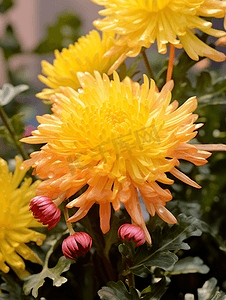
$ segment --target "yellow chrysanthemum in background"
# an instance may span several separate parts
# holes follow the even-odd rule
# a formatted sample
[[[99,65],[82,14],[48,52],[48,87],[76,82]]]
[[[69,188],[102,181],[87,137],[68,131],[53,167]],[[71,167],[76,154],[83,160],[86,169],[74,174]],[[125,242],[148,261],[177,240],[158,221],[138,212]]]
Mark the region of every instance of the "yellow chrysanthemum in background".
[[[198,29],[212,36],[219,37],[225,35],[225,32],[212,29],[212,23],[201,17],[210,17],[223,18],[226,11],[226,0],[189,0],[191,1],[181,0],[91,0],[95,3],[106,7],[98,13],[106,18],[95,20],[94,24],[98,29],[104,32],[110,32],[114,31],[118,36],[113,47],[104,56],[109,57],[113,54],[125,48],[125,50],[118,61],[120,64],[127,56],[134,57],[140,53],[142,47],[150,48],[148,47],[157,40],[158,50],[161,53],[167,53],[167,44],[170,43],[178,48],[183,48],[193,60],[198,60],[200,56],[205,56],[217,61],[224,61],[226,56],[222,53],[217,51],[203,42],[193,33],[193,29]],[[110,70],[109,74],[117,66],[116,64]]]
[[[1,205],[0,214],[0,270],[7,273],[11,267],[19,277],[23,278],[24,277],[29,276],[29,272],[25,268],[25,264],[22,258],[32,261],[32,262],[42,264],[42,262],[39,258],[25,243],[32,241],[40,245],[41,245],[46,236],[29,228],[31,227],[39,227],[43,226],[35,220],[32,214],[29,210],[29,202],[36,194],[36,190],[41,181],[36,181],[31,185],[33,179],[25,179],[23,184],[18,188],[26,172],[19,169],[22,163],[21,159],[16,156],[16,168],[14,174],[10,173],[8,169],[7,162],[0,158],[0,207]]]
[[[38,93],[36,96],[42,99],[50,99],[50,96],[60,91],[60,86],[68,86],[76,90],[81,86],[77,77],[77,72],[87,72],[94,74],[95,69],[101,73],[106,73],[111,66],[115,63],[121,54],[121,50],[117,53],[109,58],[103,59],[103,55],[114,45],[114,34],[110,33],[103,33],[102,40],[97,30],[92,30],[89,34],[78,39],[77,43],[69,45],[69,49],[65,48],[60,52],[55,49],[55,54],[56,58],[52,65],[46,61],[42,61],[42,73],[47,76],[39,75],[39,79],[45,84],[51,88],[49,89],[43,89],[42,93]]]
[[[195,97],[190,98],[179,108],[176,99],[170,105],[173,82],[169,81],[158,94],[155,90],[155,84],[152,79],[150,88],[148,79],[144,74],[144,84],[133,83],[128,77],[121,83],[118,74],[114,71],[112,82],[105,73],[102,78],[99,73],[95,71],[95,78],[89,74],[78,73],[78,78],[83,89],[77,92],[70,88],[62,88],[62,92],[55,95],[50,99],[54,102],[55,113],[51,115],[47,114],[37,118],[40,123],[37,130],[33,131],[32,136],[21,140],[28,143],[47,143],[41,151],[32,153],[30,159],[24,162],[24,167],[32,166],[39,177],[46,180],[39,185],[36,193],[61,201],[73,195],[88,183],[88,189],[80,196],[69,203],[67,207],[79,207],[78,211],[68,221],[73,222],[78,221],[85,216],[94,203],[99,203],[100,226],[104,234],[110,229],[111,203],[116,212],[120,209],[120,201],[124,204],[134,223],[141,227],[145,232],[147,241],[151,244],[151,238],[146,228],[140,207],[138,194],[139,190],[149,212],[152,216],[156,213],[165,221],[169,223],[175,223],[176,219],[165,207],[166,202],[172,199],[170,190],[161,188],[158,182],[171,185],[174,181],[166,176],[166,171],[193,187],[199,188],[201,187],[176,168],[180,164],[178,159],[185,159],[199,166],[205,164],[210,153],[202,150],[209,146],[187,144],[190,140],[196,136],[197,130],[202,124],[193,124],[199,116],[191,113],[197,108],[197,102]],[[224,146],[220,147],[225,150]]]

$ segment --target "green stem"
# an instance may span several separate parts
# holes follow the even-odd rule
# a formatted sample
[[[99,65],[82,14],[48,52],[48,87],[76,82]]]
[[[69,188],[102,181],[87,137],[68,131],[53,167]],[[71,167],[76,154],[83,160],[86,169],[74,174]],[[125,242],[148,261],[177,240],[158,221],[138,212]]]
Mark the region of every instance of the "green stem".
[[[143,60],[149,76],[151,78],[155,81],[154,75],[150,66],[147,56],[145,52],[145,48],[142,48],[141,52]]]
[[[14,130],[10,123],[10,122],[2,106],[0,104],[0,116],[2,120],[3,123],[7,129],[11,137],[14,144],[18,151],[21,155],[24,161],[25,160],[29,158],[27,153],[25,151],[20,143],[15,137]]]
[[[105,245],[103,237],[101,233],[97,232],[97,230],[94,230],[94,225],[89,218],[89,216],[87,213],[86,220],[86,224],[94,242],[98,254],[101,258],[105,267],[106,272],[108,277],[108,280],[115,281],[117,280],[115,273],[115,271],[112,266],[111,263],[105,255],[104,252]]]
[[[135,250],[135,246],[133,242],[134,241],[129,241],[129,242],[124,240],[124,244],[128,246],[129,251],[126,253],[121,252],[122,256],[122,260],[124,267],[125,265],[125,270],[124,272],[126,277],[127,277],[129,287],[130,286],[135,287],[135,279],[134,275],[130,270],[130,268],[134,266],[134,260]]]
[[[64,210],[64,215],[68,228],[70,235],[72,235],[76,232],[73,230],[72,224],[66,221],[70,218],[69,217],[68,210],[66,206],[66,205],[65,203]]]

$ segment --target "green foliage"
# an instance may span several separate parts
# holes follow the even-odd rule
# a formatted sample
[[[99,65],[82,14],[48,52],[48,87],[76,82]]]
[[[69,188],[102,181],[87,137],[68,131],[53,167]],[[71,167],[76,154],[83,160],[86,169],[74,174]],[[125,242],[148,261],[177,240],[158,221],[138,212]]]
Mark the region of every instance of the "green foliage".
[[[177,262],[175,264],[169,271],[170,275],[186,274],[191,273],[200,273],[204,274],[208,273],[210,269],[209,268],[208,266],[204,264],[202,259],[198,257],[186,257],[182,259],[181,259]]]
[[[6,27],[5,31],[4,36],[0,38],[0,46],[2,49],[5,60],[8,61],[11,56],[21,53],[21,47],[19,43],[13,28],[12,25],[8,24]]]
[[[138,293],[134,287],[130,287],[129,293],[123,282],[121,281],[115,282],[111,281],[107,283],[107,287],[105,286],[101,288],[102,289],[98,291],[98,294],[102,300],[139,300],[140,298],[139,294]]]
[[[199,108],[203,106],[209,105],[226,104],[226,77],[220,77],[213,81],[211,77],[211,73],[203,70],[197,78],[197,80],[195,90],[196,90],[201,94],[197,94],[197,96]]]
[[[1,289],[4,293],[1,295],[0,293],[0,299],[3,300],[30,300],[35,299],[31,296],[26,296],[23,292],[22,288],[21,287],[17,281],[9,275],[8,274],[4,274],[2,277],[2,278],[4,281],[4,283],[0,284],[0,291]]]
[[[56,49],[60,50],[65,47],[68,47],[70,43],[71,44],[77,41],[77,40],[80,36],[80,30],[81,22],[79,18],[73,14],[68,12],[69,13],[64,13],[59,16],[55,24],[52,25],[48,27],[48,34],[46,38],[38,45],[36,49],[34,49],[34,52],[40,54],[47,53],[51,53]]]
[[[219,287],[217,287],[217,282],[216,278],[212,277],[212,278],[205,282],[203,286],[201,286],[203,287],[198,289],[198,300],[224,300],[226,299],[226,295],[224,292],[220,291],[219,292]],[[191,294],[186,294],[185,296],[185,300],[191,300],[195,299],[193,295]]]
[[[226,299],[226,297],[225,293],[219,292],[219,288],[215,285],[217,285],[217,281],[216,278],[211,278],[211,279],[205,282],[202,288],[198,289],[198,300],[209,300],[207,299],[215,300],[220,299]]]
[[[0,13],[4,13],[8,10],[14,5],[14,1],[12,0],[1,0],[0,5]]]
[[[15,97],[16,96],[21,93],[29,89],[29,86],[28,86],[24,84],[19,85],[14,87],[12,84],[7,83],[3,85],[2,89],[0,89],[0,105],[3,106],[9,104]]]
[[[45,278],[49,278],[53,280],[53,285],[58,287],[67,282],[67,278],[61,276],[62,273],[67,271],[70,269],[71,263],[74,261],[70,259],[66,259],[64,256],[60,257],[55,267],[51,268],[48,268],[48,265],[49,259],[54,250],[57,243],[58,243],[58,239],[47,253],[46,256],[42,271],[40,273],[32,275],[24,279],[25,281],[23,288],[24,290],[25,295],[28,295],[32,290],[32,295],[36,298],[38,295],[38,289],[44,284],[45,280]]]
[[[201,230],[197,227],[200,227],[200,221],[193,217],[187,217],[183,214],[178,215],[178,223],[172,226],[166,224],[162,229],[158,226],[152,235],[153,240],[153,244],[150,248],[145,245],[141,246],[137,251],[135,255],[134,266],[129,269],[136,275],[142,277],[147,277],[147,268],[153,266],[163,268],[161,269],[167,270],[175,264],[178,259],[178,257],[173,253],[169,250],[181,250],[179,249],[187,250],[190,248],[188,244],[184,242],[185,239],[192,236],[201,236]]]
[[[188,72],[192,66],[197,62],[193,60],[184,52],[182,52],[178,57],[174,64],[173,74],[173,78],[175,85],[173,92],[174,99],[176,99],[179,101],[183,100],[183,101],[190,97],[191,97],[190,91],[192,90],[192,85],[190,80],[188,77]],[[166,60],[158,75],[156,79],[157,85],[160,89],[165,83],[167,72],[168,64],[168,60]]]
[[[143,290],[141,293],[143,297],[140,299],[145,300],[152,300],[150,299],[156,300],[161,299],[161,298],[164,294],[166,291],[166,283],[167,285],[166,279],[164,276],[159,282],[152,284]]]
[[[129,67],[127,70],[126,76],[131,77],[129,78],[133,78],[133,77],[141,72],[141,70],[137,70],[137,69],[142,58],[140,57],[138,57]]]
[[[9,123],[11,126],[13,130],[15,137],[17,140],[21,139],[24,132],[24,128],[25,126],[21,120],[23,116],[22,114],[15,114],[12,118],[8,119]],[[0,137],[4,138],[7,143],[10,144],[14,144],[14,140],[13,142],[11,135],[9,133],[7,128],[3,125],[1,126],[0,127]]]

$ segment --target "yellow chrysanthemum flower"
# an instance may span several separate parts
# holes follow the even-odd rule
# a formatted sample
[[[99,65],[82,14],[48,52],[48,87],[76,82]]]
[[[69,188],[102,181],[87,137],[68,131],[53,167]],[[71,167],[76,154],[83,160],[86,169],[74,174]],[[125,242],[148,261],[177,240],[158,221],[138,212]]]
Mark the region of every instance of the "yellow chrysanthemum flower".
[[[34,166],[36,175],[43,179],[49,178],[41,183],[37,190],[37,195],[44,195],[61,201],[73,195],[88,183],[88,189],[80,196],[67,204],[67,207],[79,207],[78,211],[68,221],[73,222],[78,221],[85,216],[94,203],[98,203],[100,207],[100,225],[104,234],[110,229],[111,203],[116,212],[120,209],[120,201],[124,204],[134,223],[141,227],[145,232],[147,241],[151,244],[151,238],[146,228],[140,207],[138,194],[139,190],[149,212],[152,216],[156,213],[165,221],[169,223],[175,223],[176,219],[165,207],[166,202],[172,199],[170,191],[159,186],[157,182],[172,184],[174,180],[167,178],[166,171],[193,187],[199,188],[201,187],[176,168],[180,164],[178,159],[185,159],[199,166],[205,164],[210,153],[202,150],[206,147],[187,143],[196,136],[197,130],[202,124],[193,124],[199,116],[191,113],[197,108],[197,102],[195,97],[189,98],[179,109],[177,100],[170,104],[173,82],[169,81],[158,94],[155,89],[155,84],[152,79],[150,88],[148,78],[144,74],[144,84],[134,83],[128,77],[121,83],[118,74],[114,71],[112,82],[105,73],[102,78],[99,73],[95,71],[95,78],[89,74],[78,73],[78,78],[83,89],[77,92],[70,88],[62,88],[62,93],[55,94],[51,99],[54,103],[55,113],[51,115],[47,114],[37,118],[40,123],[37,130],[33,131],[31,137],[22,139],[23,142],[32,143],[47,143],[41,151],[30,154],[32,158],[24,162],[24,167]]]
[[[212,48],[203,42],[193,33],[193,29],[198,29],[210,35],[218,37],[225,35],[225,32],[213,29],[211,22],[205,20],[203,17],[210,17],[223,18],[226,11],[226,0],[212,0],[134,0],[91,0],[97,4],[106,6],[98,13],[106,17],[102,20],[98,19],[93,23],[97,28],[104,32],[114,31],[118,36],[113,47],[105,54],[105,58],[120,50],[121,52],[122,47],[126,47],[118,62],[123,61],[127,56],[134,57],[140,53],[142,47],[150,48],[148,47],[157,40],[159,53],[167,53],[167,44],[170,43],[178,48],[183,48],[193,60],[198,60],[200,56],[205,56],[217,61],[225,61],[225,55]],[[111,68],[110,72],[115,68]]]
[[[42,262],[39,258],[25,243],[33,241],[40,245],[41,245],[46,236],[29,228],[32,227],[41,227],[42,225],[35,220],[32,214],[29,210],[29,202],[36,194],[36,189],[40,183],[40,181],[36,181],[31,186],[32,178],[25,179],[23,184],[18,188],[26,172],[19,169],[22,163],[21,159],[16,156],[16,168],[14,174],[10,173],[8,169],[7,162],[0,158],[0,202],[1,206],[0,213],[0,270],[7,273],[11,267],[19,277],[23,278],[24,277],[29,276],[29,272],[25,268],[25,264],[22,258],[32,261],[32,262],[42,264]]]
[[[60,86],[68,86],[76,90],[81,86],[77,77],[77,72],[88,72],[94,75],[94,70],[98,70],[101,74],[107,72],[110,67],[115,63],[121,54],[121,50],[110,58],[102,59],[103,55],[114,45],[114,34],[110,33],[103,33],[102,40],[97,30],[92,30],[89,34],[78,39],[78,42],[68,47],[70,49],[64,48],[61,53],[57,50],[55,50],[55,54],[56,58],[52,65],[46,61],[42,61],[42,73],[48,77],[39,74],[39,79],[45,84],[51,88],[49,89],[43,89],[42,93],[38,93],[36,96],[42,99],[49,99],[51,95],[60,91]]]

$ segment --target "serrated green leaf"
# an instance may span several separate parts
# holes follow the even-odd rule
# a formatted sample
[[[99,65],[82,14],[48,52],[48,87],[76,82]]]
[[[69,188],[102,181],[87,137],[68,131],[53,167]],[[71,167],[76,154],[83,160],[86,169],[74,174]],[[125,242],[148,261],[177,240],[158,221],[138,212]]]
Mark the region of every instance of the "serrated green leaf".
[[[38,295],[38,289],[44,284],[45,280],[47,277],[53,280],[53,285],[58,287],[67,282],[67,278],[61,276],[62,273],[68,271],[70,267],[71,263],[71,260],[67,259],[63,256],[58,260],[58,261],[56,266],[52,268],[48,268],[47,265],[44,266],[42,271],[38,274],[32,275],[24,279],[25,280],[24,287],[23,287],[25,295],[28,295],[32,290],[32,295],[36,298]]]
[[[217,279],[213,277],[210,280],[206,281],[202,287],[198,289],[198,300],[225,300],[226,298],[226,297],[225,293],[221,292],[217,286]]]
[[[166,281],[165,277],[158,282],[149,286],[142,291],[141,294],[145,296],[141,298],[143,299],[141,300],[149,300],[153,299],[156,300],[161,299],[166,290]]]
[[[130,288],[130,293],[122,281],[115,282],[111,281],[107,283],[107,287],[105,286],[101,288],[98,292],[100,299],[107,300],[139,300],[140,298],[135,288],[131,287]]]
[[[210,269],[209,268],[208,266],[204,264],[202,259],[198,257],[187,257],[182,259],[181,259],[177,262],[175,264],[171,270],[169,270],[169,273],[172,275],[184,274],[193,273],[200,273],[204,274],[208,273]]]
[[[2,89],[0,89],[0,105],[2,106],[6,105],[12,101],[15,97],[16,96],[21,93],[29,89],[29,86],[24,84],[18,85],[14,87],[12,84],[7,83],[3,85]]]
[[[4,13],[13,6],[14,2],[15,1],[9,0],[2,0],[0,6],[0,13]]]
[[[61,240],[65,233],[63,233],[55,242],[51,247],[47,253],[46,256],[42,271],[40,273],[32,275],[24,279],[25,282],[23,288],[25,295],[28,295],[32,290],[32,295],[36,298],[38,295],[38,289],[44,284],[45,280],[45,278],[49,278],[53,280],[53,285],[58,287],[62,285],[63,283],[67,282],[67,278],[61,276],[62,273],[67,271],[70,269],[70,265],[74,262],[72,259],[66,259],[64,256],[60,257],[55,267],[51,268],[48,268],[48,265],[49,259],[51,255]]]
[[[167,270],[175,264],[178,259],[178,257],[173,253],[169,250],[179,250],[181,249],[186,250],[190,248],[188,244],[183,241],[190,236],[200,236],[202,232],[199,228],[201,226],[199,220],[193,217],[187,217],[183,214],[178,215],[178,223],[170,227],[167,223],[162,230],[159,226],[152,234],[153,241],[153,245],[148,249],[146,245],[140,246],[135,255],[134,262],[134,266],[130,268],[130,271],[139,276],[143,275],[143,266],[148,267],[155,266]]]

